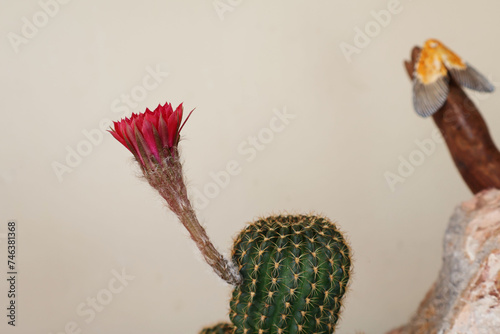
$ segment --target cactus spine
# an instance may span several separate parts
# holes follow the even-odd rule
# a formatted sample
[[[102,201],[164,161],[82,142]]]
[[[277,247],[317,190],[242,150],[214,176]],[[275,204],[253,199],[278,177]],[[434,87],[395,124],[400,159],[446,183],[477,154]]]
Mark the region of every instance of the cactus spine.
[[[346,290],[350,272],[351,264],[349,247],[341,234],[332,222],[324,217],[300,215],[278,215],[259,220],[246,227],[235,240],[232,254],[233,260],[239,268],[244,283],[234,288],[230,305],[230,318],[234,325],[236,334],[267,334],[332,333],[338,320],[342,298]]]
[[[233,333],[234,329],[234,327],[230,324],[222,322],[210,327],[203,328],[199,334],[229,334]]]

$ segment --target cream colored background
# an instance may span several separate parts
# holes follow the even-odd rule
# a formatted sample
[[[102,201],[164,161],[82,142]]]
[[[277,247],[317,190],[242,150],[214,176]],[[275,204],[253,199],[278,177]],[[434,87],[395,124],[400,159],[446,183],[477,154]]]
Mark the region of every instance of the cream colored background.
[[[156,193],[138,177],[130,153],[108,134],[60,183],[52,168],[53,161],[65,164],[68,146],[74,149],[85,138],[81,131],[95,129],[103,118],[115,120],[121,116],[111,109],[112,102],[141,83],[148,67],[159,67],[170,75],[128,114],[168,101],[197,109],[183,131],[182,152],[191,192],[211,182],[210,173],[223,170],[229,160],[241,162],[242,171],[198,214],[220,250],[229,251],[232,238],[249,220],[274,212],[319,212],[337,221],[348,236],[355,254],[355,272],[338,333],[382,333],[408,320],[436,276],[440,264],[441,240],[446,223],[455,205],[471,196],[455,169],[443,143],[393,192],[383,177],[386,171],[397,172],[400,156],[407,158],[417,147],[415,141],[432,137],[433,121],[420,119],[411,109],[411,87],[401,64],[413,47],[431,37],[439,38],[494,81],[500,81],[498,34],[500,30],[499,3],[492,1],[400,1],[401,11],[349,64],[340,51],[340,42],[353,43],[355,26],[361,28],[374,19],[369,12],[385,9],[389,1],[242,1],[220,19],[211,1],[70,1],[16,54],[7,37],[10,32],[20,34],[23,21],[41,10],[37,1],[1,1],[0,106],[2,117],[0,124],[0,222],[3,229],[8,219],[16,219],[19,225],[19,274],[18,327],[7,327],[5,315],[1,315],[0,333],[60,333],[72,321],[86,334],[99,333],[196,333],[202,326],[227,318],[230,290],[199,259],[193,245]],[[236,148],[268,126],[275,109],[284,109],[296,116],[250,163]],[[136,276],[89,324],[76,312],[78,306],[106,289],[115,269]],[[499,93],[476,99],[497,141],[500,135]],[[1,272],[5,273],[5,239],[0,250]],[[1,279],[0,303],[5,307],[6,285]]]

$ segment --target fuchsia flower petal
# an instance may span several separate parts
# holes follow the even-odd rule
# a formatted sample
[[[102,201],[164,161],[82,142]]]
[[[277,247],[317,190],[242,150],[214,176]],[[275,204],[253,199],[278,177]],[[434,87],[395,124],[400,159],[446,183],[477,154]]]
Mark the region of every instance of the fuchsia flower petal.
[[[135,136],[141,159],[144,165],[147,162],[151,162],[151,157],[153,156],[153,152],[151,148],[152,147],[149,147],[141,131],[136,125],[134,129]]]
[[[146,118],[143,123],[141,132],[142,132],[144,139],[146,142],[146,146],[149,147],[152,153],[158,162],[159,161],[160,161],[159,151],[156,142],[153,130],[153,127],[151,123]]]
[[[170,103],[166,103],[162,106],[160,103],[157,108],[153,111],[146,109],[144,113],[137,114],[133,113],[129,118],[125,118],[118,122],[114,122],[114,128],[110,129],[111,134],[123,145],[129,149],[143,167],[149,167],[149,164],[156,163],[161,163],[162,155],[172,153],[172,149],[177,147],[179,139],[179,134],[181,129],[184,124],[181,125],[183,114],[182,102],[174,111]]]
[[[178,129],[180,124],[179,116],[180,117],[182,117],[182,109],[180,113],[176,110],[176,112],[171,114],[167,121],[168,129],[168,142],[169,146],[173,146],[175,142],[177,137],[177,133],[176,129]]]
[[[163,147],[168,147],[168,127],[166,121],[163,116],[160,117],[158,131],[160,136],[161,142]]]
[[[125,141],[124,136],[122,133],[118,124],[118,122],[114,122],[114,130],[109,132],[111,132],[111,133],[114,137],[116,139],[125,146],[127,147],[127,145]]]
[[[151,123],[157,130],[158,128],[159,117],[155,117],[154,113],[148,109],[146,109],[145,116],[145,118],[144,119]]]
[[[132,153],[142,161],[140,162],[144,165],[145,163],[138,146],[135,134],[133,130],[131,125],[127,124],[125,126],[125,132],[129,141],[132,146],[133,150],[131,148]]]

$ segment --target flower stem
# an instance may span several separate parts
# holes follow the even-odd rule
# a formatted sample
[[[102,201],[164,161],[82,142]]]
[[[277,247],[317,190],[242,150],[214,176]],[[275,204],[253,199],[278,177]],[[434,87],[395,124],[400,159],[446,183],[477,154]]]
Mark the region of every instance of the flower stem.
[[[183,178],[182,166],[176,149],[171,152],[166,160],[160,164],[154,169],[143,169],[144,174],[150,185],[157,189],[162,197],[166,200],[169,207],[177,216],[188,232],[200,251],[205,260],[213,269],[218,276],[231,285],[239,285],[242,280],[238,270],[233,263],[225,258],[215,247],[210,240],[205,230],[198,220],[187,195],[187,190]]]

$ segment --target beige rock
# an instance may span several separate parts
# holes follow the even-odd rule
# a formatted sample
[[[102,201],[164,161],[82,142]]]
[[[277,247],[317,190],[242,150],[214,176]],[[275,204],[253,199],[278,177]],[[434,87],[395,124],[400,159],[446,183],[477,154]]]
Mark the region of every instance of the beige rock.
[[[388,333],[389,334],[418,334],[422,333],[437,334],[491,334],[500,333],[500,190],[493,189],[479,193],[472,199],[461,204],[455,211],[450,220],[444,239],[443,263],[438,278],[426,295],[415,314],[409,323]]]

